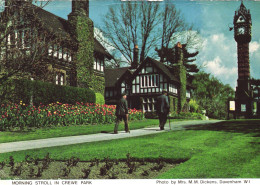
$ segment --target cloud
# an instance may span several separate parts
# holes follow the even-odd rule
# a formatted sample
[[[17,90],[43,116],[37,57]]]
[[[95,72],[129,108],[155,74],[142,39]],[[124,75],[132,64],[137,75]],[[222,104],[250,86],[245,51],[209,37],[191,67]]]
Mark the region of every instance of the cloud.
[[[258,42],[254,41],[250,43],[249,46],[249,50],[250,54],[254,53],[254,52],[258,51],[258,50],[260,46],[260,44]]]
[[[237,61],[236,44],[233,38],[234,37],[228,37],[224,34],[220,32],[219,33],[209,34],[204,35],[204,39],[203,48],[199,54],[198,57],[198,64],[204,67],[202,69],[206,72],[211,74],[221,81],[224,84],[230,84],[234,89],[236,85],[237,75]]]
[[[208,71],[215,76],[220,77],[221,77],[227,80],[228,79],[233,76],[236,75],[237,71],[237,69],[236,67],[230,68],[226,67],[223,63],[220,57],[219,56],[210,61],[204,61],[204,63],[203,63],[207,70]]]

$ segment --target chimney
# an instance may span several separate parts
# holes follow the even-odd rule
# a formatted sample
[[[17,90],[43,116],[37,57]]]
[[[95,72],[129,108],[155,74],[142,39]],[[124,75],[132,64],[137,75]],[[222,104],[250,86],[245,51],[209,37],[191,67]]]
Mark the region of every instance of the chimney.
[[[133,55],[133,61],[131,65],[131,68],[136,69],[138,66],[139,61],[138,63],[139,57],[139,50],[138,45],[136,45],[134,46]]]
[[[72,13],[77,13],[75,14],[81,13],[87,16],[88,18],[89,16],[89,0],[72,0]]]
[[[176,63],[183,64],[183,51],[181,50],[183,50],[182,46],[180,42],[178,42],[175,47],[175,59]]]

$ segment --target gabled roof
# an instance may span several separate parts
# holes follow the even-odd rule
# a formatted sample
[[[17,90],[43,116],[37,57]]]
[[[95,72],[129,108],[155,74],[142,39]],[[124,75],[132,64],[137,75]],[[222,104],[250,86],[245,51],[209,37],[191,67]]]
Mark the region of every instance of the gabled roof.
[[[179,82],[179,81],[174,75],[174,70],[170,67],[156,60],[149,57],[148,57],[145,59],[150,61],[158,68],[172,81]]]
[[[178,79],[175,77],[174,72],[172,68],[154,59],[150,57],[147,57],[138,68],[135,72],[134,71],[133,77],[137,75],[145,65],[147,62],[151,62],[153,65],[157,67],[159,71],[165,75],[170,81],[174,81],[175,82],[180,83]]]
[[[125,67],[121,68],[107,69],[105,69],[105,87],[115,87],[118,80],[128,71],[130,67]]]
[[[163,74],[171,81],[180,84],[180,82],[175,75],[175,73],[174,68],[168,66],[152,58],[148,57],[147,57],[138,68],[134,71],[135,72],[131,71],[131,67],[118,68],[112,69],[105,69],[105,87],[115,87],[117,83],[121,83],[126,76],[127,75],[132,79],[140,72],[147,62],[150,62]],[[187,80],[186,85],[191,88],[193,88],[193,87],[189,81],[187,75]]]
[[[69,29],[69,25],[68,21],[49,12],[37,6],[32,4],[33,11],[35,11],[37,18],[39,18],[44,27],[45,28],[52,32],[59,35],[60,36],[68,38],[66,39],[71,38],[71,37],[68,31]]]

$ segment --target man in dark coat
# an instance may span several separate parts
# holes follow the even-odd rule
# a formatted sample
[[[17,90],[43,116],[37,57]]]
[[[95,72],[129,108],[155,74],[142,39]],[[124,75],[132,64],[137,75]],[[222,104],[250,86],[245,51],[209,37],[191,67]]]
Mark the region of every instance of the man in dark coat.
[[[167,120],[167,116],[169,112],[169,101],[167,96],[167,92],[166,90],[162,90],[162,95],[160,95],[157,99],[156,105],[157,103],[156,109],[158,110],[156,110],[159,117],[159,124],[160,130],[164,130],[164,126]]]
[[[116,114],[117,120],[116,118],[116,123],[114,129],[114,133],[117,134],[118,132],[118,126],[120,122],[123,118],[125,125],[125,132],[126,132],[130,133],[128,123],[128,104],[126,99],[127,97],[125,93],[123,93],[121,99],[117,102],[116,111],[115,116]]]

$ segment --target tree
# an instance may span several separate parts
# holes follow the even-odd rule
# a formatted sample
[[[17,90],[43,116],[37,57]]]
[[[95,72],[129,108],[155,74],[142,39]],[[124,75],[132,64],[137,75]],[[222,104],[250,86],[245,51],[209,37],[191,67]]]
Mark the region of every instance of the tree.
[[[190,73],[197,73],[199,70],[196,64],[190,64],[196,60],[195,58],[198,54],[199,53],[198,51],[190,53],[187,48],[187,44],[183,44],[182,46],[183,50],[183,63],[186,68],[187,72]],[[161,49],[156,49],[157,52],[159,57],[160,57],[160,61],[163,63],[165,63],[170,66],[171,66],[177,63],[176,56],[175,48],[167,48],[163,46]]]
[[[113,47],[117,49],[123,57],[130,64],[133,60],[133,49],[135,45],[138,45],[140,49],[140,61],[143,61],[149,53],[149,55],[155,56],[156,53],[154,49],[157,47],[161,48],[164,47],[168,48],[170,45],[172,39],[175,38],[184,33],[185,30],[191,30],[192,27],[187,25],[182,17],[180,13],[173,4],[165,2],[161,3],[157,2],[150,2],[146,1],[138,2],[134,2],[128,1],[116,6],[110,7],[109,11],[104,18],[103,23],[104,27],[99,28],[107,39],[106,43]]]
[[[49,1],[41,2],[39,3],[40,7],[33,5],[31,1],[27,2],[23,0],[18,1],[14,0],[5,1],[5,9],[0,15],[0,74],[1,96],[4,100],[5,95],[9,93],[5,87],[9,85],[10,80],[23,78],[32,79],[40,79],[46,81],[53,81],[54,77],[54,72],[49,68],[49,64],[53,62],[49,55],[54,52],[53,43],[60,44],[62,39],[64,42],[64,35],[62,38],[51,31],[46,29],[46,27],[41,19],[39,18],[40,10],[49,3]]]
[[[40,33],[40,30],[35,29],[36,26],[40,27],[41,23],[37,16],[35,9],[31,9],[27,6],[33,6],[29,3],[21,1],[8,0],[5,4],[5,10],[1,13],[0,18],[0,33],[1,31],[0,40],[0,48],[1,52],[0,59],[0,85],[6,81],[10,78],[17,78],[26,76],[37,77],[41,76],[46,75],[46,67],[43,62],[48,52],[48,47],[50,43],[48,39],[52,36],[49,33],[45,32]],[[42,7],[48,4],[48,0],[45,3],[41,2],[40,4]]]
[[[227,104],[228,98],[234,98],[235,93],[233,89],[228,85],[225,85],[219,81],[219,80],[207,73],[203,72],[200,72],[196,74],[195,73],[194,78],[192,84],[195,88],[193,94],[194,98],[199,105],[204,109],[206,110],[209,117],[221,119],[225,119],[227,115]]]

